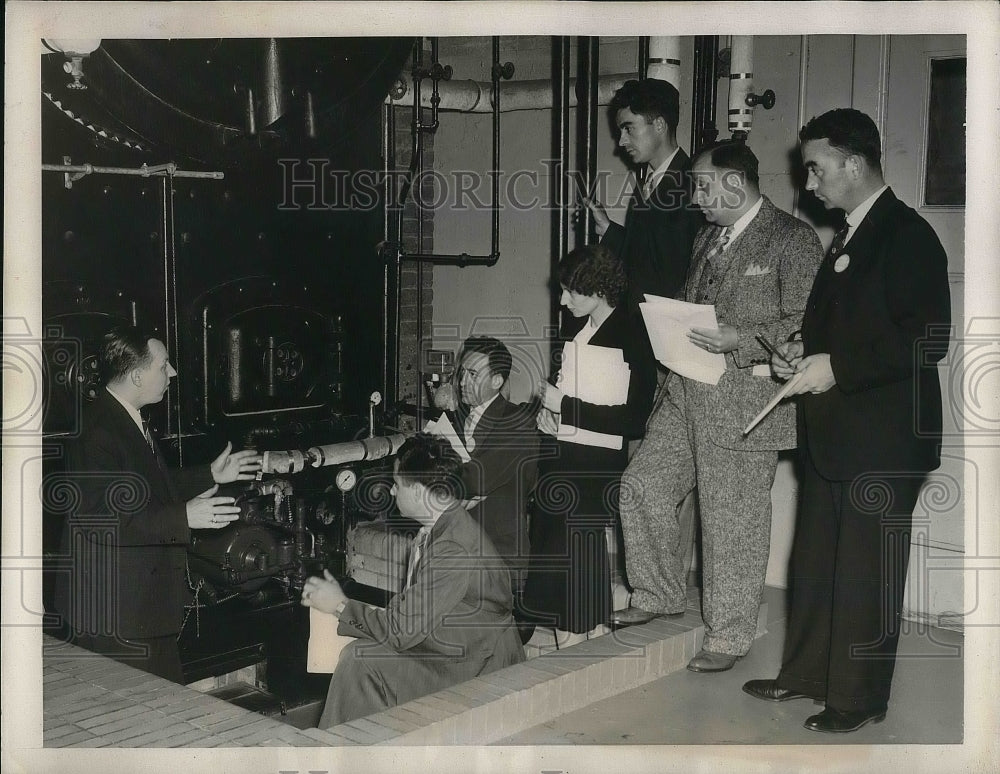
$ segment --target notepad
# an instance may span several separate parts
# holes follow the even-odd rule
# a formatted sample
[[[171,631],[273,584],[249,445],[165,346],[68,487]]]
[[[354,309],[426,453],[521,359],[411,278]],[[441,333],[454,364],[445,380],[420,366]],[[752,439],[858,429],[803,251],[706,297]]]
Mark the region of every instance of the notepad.
[[[320,611],[315,608],[310,608],[310,627],[307,651],[307,672],[312,673],[334,673],[341,654],[345,647],[357,638],[337,634],[338,622],[337,616]]]

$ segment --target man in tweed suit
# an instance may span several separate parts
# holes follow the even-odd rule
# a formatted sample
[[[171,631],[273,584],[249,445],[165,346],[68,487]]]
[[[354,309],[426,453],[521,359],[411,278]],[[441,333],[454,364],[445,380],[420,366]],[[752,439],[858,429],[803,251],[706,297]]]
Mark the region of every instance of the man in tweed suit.
[[[632,607],[619,614],[617,624],[639,623],[660,614],[682,613],[685,604],[684,545],[679,545],[678,505],[697,485],[702,528],[704,646],[687,667],[693,671],[724,671],[749,650],[754,637],[769,548],[772,485],[779,450],[796,446],[794,407],[781,404],[746,437],[741,432],[780,386],[770,374],[768,353],[754,337],[783,342],[799,328],[813,279],[823,256],[820,243],[812,228],[776,208],[758,189],[758,160],[745,144],[732,141],[702,152],[695,160],[693,203],[703,211],[707,223],[698,234],[683,297],[688,302],[715,305],[719,329],[693,328],[688,337],[696,346],[725,355],[726,369],[715,386],[672,374],[648,422],[646,439],[624,473],[621,512],[628,579],[633,588]]]

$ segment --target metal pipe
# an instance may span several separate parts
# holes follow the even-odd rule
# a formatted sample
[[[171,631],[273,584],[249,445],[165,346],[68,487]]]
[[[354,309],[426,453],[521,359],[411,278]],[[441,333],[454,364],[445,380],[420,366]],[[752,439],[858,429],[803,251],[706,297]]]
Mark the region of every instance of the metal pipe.
[[[415,46],[414,60],[415,64],[414,83],[415,99],[413,108],[414,124],[414,168],[421,174],[423,170],[423,136],[422,109],[419,98],[423,73],[423,38],[418,37]],[[421,344],[423,329],[423,263],[418,262],[416,266],[416,335],[417,351],[421,353]],[[417,210],[416,218],[417,253],[424,252],[423,195],[423,184],[422,175],[418,174],[418,189],[414,202]],[[418,378],[416,393],[416,412],[415,421],[417,427],[422,427],[423,392]],[[417,371],[421,371],[419,361]]]
[[[476,113],[489,113],[493,111],[492,83],[469,80],[452,80],[439,83],[440,96],[439,110],[453,112]],[[504,87],[502,111],[506,113],[527,110],[545,110],[554,108],[553,83],[549,78],[507,82]],[[638,78],[639,72],[631,72],[600,76],[598,83],[598,106],[607,106],[615,93],[627,80]],[[398,98],[388,98],[387,103],[399,106],[410,107],[414,100],[414,93],[410,88]],[[577,107],[577,100],[575,92],[576,78],[569,80],[570,107]],[[422,95],[420,99],[423,107],[433,108],[431,97]]]
[[[492,37],[493,64],[491,70],[492,86],[493,140],[492,155],[493,167],[491,172],[492,178],[491,252],[486,255],[422,253],[422,244],[418,244],[418,253],[402,253],[399,260],[444,264],[493,266],[499,259],[499,224],[500,190],[499,168],[500,160],[500,80],[512,77],[514,70],[512,63],[501,65],[499,59],[499,36]],[[414,106],[422,103],[419,83],[416,79],[413,100]],[[401,204],[411,186],[415,167],[411,166],[411,179],[404,187],[404,193],[401,197]],[[418,216],[418,229],[421,222]],[[418,398],[418,409],[421,402]]]
[[[680,89],[680,52],[681,40],[679,36],[660,36],[647,38],[647,58],[642,66],[647,77],[666,81]]]
[[[553,124],[555,152],[558,161],[554,173],[554,189],[555,193],[553,253],[551,257],[551,276],[555,276],[558,263],[567,252],[573,207],[569,194],[569,152],[570,118],[569,110],[571,85],[570,72],[570,39],[565,36],[556,36],[553,42],[553,103],[554,107]],[[558,327],[561,306],[557,297],[552,293],[550,300],[550,322]]]
[[[74,165],[70,164],[41,164],[42,172],[63,172],[66,178],[65,184],[66,188],[71,188],[73,183],[86,176],[92,174],[123,175],[129,176],[156,177],[170,176],[180,178],[213,179],[219,180],[224,179],[224,173],[215,171],[208,172],[179,170],[173,162],[150,166],[144,164],[137,168],[106,167],[87,164]]]
[[[579,79],[577,83],[577,99],[582,108],[576,112],[582,141],[577,150],[578,166],[584,170],[584,193],[589,196],[593,193],[597,174],[596,152],[597,122],[597,107],[599,56],[599,37],[579,37],[578,57]],[[597,240],[594,219],[588,207],[581,210],[580,224],[582,232],[582,244],[589,245]]]
[[[650,55],[650,36],[640,36],[638,39],[638,53],[637,58],[638,80],[643,80],[647,77],[653,77],[647,72]]]
[[[753,36],[732,36],[730,46],[730,62],[728,108],[728,127],[733,136],[746,138],[752,127],[753,109],[747,102],[747,96],[753,91]]]
[[[307,466],[315,468],[326,467],[360,461],[381,459],[396,453],[408,437],[400,432],[386,436],[377,436],[360,440],[337,443],[311,447],[306,450],[279,450],[262,452],[262,472],[266,474],[290,474],[302,472]]]
[[[490,257],[494,263],[499,257],[500,174],[501,130],[500,123],[501,101],[500,83],[501,73],[499,36],[492,36],[492,54],[493,62],[491,72],[492,77],[493,99],[492,146],[492,200],[491,245]]]

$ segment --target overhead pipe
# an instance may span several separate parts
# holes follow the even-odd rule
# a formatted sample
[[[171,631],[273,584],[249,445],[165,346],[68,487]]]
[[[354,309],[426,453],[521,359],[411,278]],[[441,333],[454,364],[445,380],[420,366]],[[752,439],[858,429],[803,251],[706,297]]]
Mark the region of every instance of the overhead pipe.
[[[467,113],[493,113],[492,83],[472,80],[452,80],[439,83],[440,110]],[[504,85],[502,112],[554,109],[553,84],[552,79],[532,79],[534,80],[513,81]],[[616,92],[626,81],[639,77],[637,72],[600,76],[598,80],[598,105],[607,106]],[[413,105],[414,91],[408,88],[399,96],[391,96],[386,100],[387,104],[408,107]],[[577,107],[576,78],[569,81],[570,108]],[[432,107],[431,96],[420,95],[422,107]]]

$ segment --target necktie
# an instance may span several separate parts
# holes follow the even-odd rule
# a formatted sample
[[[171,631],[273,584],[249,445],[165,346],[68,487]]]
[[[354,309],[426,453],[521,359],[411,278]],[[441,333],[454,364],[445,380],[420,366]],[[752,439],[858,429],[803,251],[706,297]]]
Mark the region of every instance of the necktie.
[[[716,277],[721,275],[722,259],[725,248],[729,241],[733,226],[727,226],[722,228],[706,254],[699,284],[696,289],[696,302],[701,303],[714,303],[715,297],[715,291],[712,286],[714,286]]]
[[[655,188],[656,180],[652,172],[648,172],[643,182],[641,190],[643,200],[649,201]]]
[[[420,528],[415,537],[408,565],[406,584],[405,587],[409,587],[412,583],[416,566],[421,556],[429,534],[430,528],[425,526]]]
[[[464,427],[464,433],[466,449],[471,452],[475,446],[475,442],[473,437],[473,433],[475,428],[475,419],[476,415],[473,410],[466,419]]]
[[[156,448],[149,429],[148,419],[142,418],[142,424],[144,437],[146,442],[154,456],[156,456]]]
[[[830,247],[829,252],[830,257],[836,258],[842,252],[849,233],[850,227],[846,219],[835,235]]]
[[[729,241],[733,228],[731,225],[723,228],[709,254],[708,259],[714,261],[724,254],[725,248]]]

